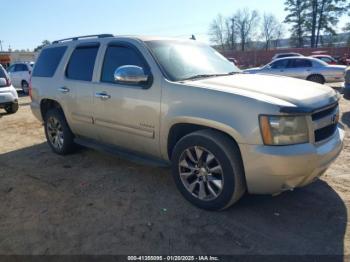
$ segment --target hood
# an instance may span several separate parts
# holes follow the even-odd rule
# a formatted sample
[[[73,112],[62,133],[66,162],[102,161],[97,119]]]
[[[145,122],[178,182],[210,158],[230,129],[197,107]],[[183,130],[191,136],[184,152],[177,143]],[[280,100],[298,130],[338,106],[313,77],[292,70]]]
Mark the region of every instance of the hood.
[[[311,110],[325,106],[337,100],[337,93],[330,87],[303,80],[293,78],[260,74],[236,74],[236,75],[211,78],[188,82],[189,85],[210,89],[213,89],[218,91],[251,97],[255,99],[288,107],[302,107]]]

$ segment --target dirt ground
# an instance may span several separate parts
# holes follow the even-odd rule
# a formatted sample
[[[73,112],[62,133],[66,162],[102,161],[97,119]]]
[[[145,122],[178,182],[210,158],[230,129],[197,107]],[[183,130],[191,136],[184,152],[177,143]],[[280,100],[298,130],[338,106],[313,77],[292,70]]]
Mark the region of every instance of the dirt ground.
[[[103,153],[87,149],[83,149],[72,155],[64,157],[52,153],[45,141],[43,127],[31,114],[28,97],[20,97],[20,111],[13,115],[1,115],[0,124],[0,254],[180,254],[326,254],[350,254],[350,234],[348,213],[350,206],[350,132],[347,133],[344,150],[322,179],[304,188],[276,196],[246,196],[236,205],[224,212],[209,212],[198,209],[185,201],[177,190],[168,169],[145,166]],[[342,120],[345,129],[350,130],[350,101],[341,99]]]

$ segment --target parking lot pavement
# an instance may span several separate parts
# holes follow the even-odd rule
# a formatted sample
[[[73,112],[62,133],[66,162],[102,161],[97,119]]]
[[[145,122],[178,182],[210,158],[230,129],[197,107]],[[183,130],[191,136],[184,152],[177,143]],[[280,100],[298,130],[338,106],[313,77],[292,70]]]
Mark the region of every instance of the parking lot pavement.
[[[282,194],[276,197],[266,196],[246,196],[236,205],[224,212],[209,212],[198,209],[185,201],[175,187],[168,169],[145,166],[102,153],[87,149],[83,149],[72,155],[63,157],[53,154],[46,144],[42,126],[31,114],[28,97],[20,97],[20,111],[14,115],[0,114],[0,254],[222,254],[350,254],[350,234],[348,213],[350,205],[350,141],[347,133],[344,150],[322,179],[304,188]],[[350,126],[350,101],[341,100],[342,116],[342,124],[348,131]]]

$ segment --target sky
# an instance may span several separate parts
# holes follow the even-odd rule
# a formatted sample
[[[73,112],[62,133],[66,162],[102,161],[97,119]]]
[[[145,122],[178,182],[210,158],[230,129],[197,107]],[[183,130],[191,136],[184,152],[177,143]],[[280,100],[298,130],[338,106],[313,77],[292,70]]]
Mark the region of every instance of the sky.
[[[284,0],[152,0],[59,0],[55,1],[43,0],[0,0],[1,14],[0,39],[2,43],[3,50],[7,50],[10,45],[12,50],[19,49],[33,49],[46,39],[50,41],[73,36],[106,33],[110,33],[118,35],[153,35],[189,38],[193,33],[199,41],[209,42],[208,30],[211,22],[219,13],[225,16],[230,16],[237,10],[243,8],[256,9],[261,13],[272,13],[282,22],[286,14],[284,10]],[[345,24],[345,18],[343,18],[339,27]]]

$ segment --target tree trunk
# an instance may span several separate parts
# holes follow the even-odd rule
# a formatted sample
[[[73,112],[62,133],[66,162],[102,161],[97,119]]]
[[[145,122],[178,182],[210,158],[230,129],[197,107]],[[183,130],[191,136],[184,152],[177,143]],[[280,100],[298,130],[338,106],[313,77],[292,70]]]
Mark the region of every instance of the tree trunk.
[[[317,49],[318,45],[320,34],[321,29],[323,25],[323,16],[325,4],[326,0],[322,0],[322,5],[320,10],[320,14],[319,16],[317,32],[315,46]]]
[[[312,48],[315,47],[316,29],[317,20],[318,8],[318,0],[312,0],[312,17],[311,34],[311,46]]]

